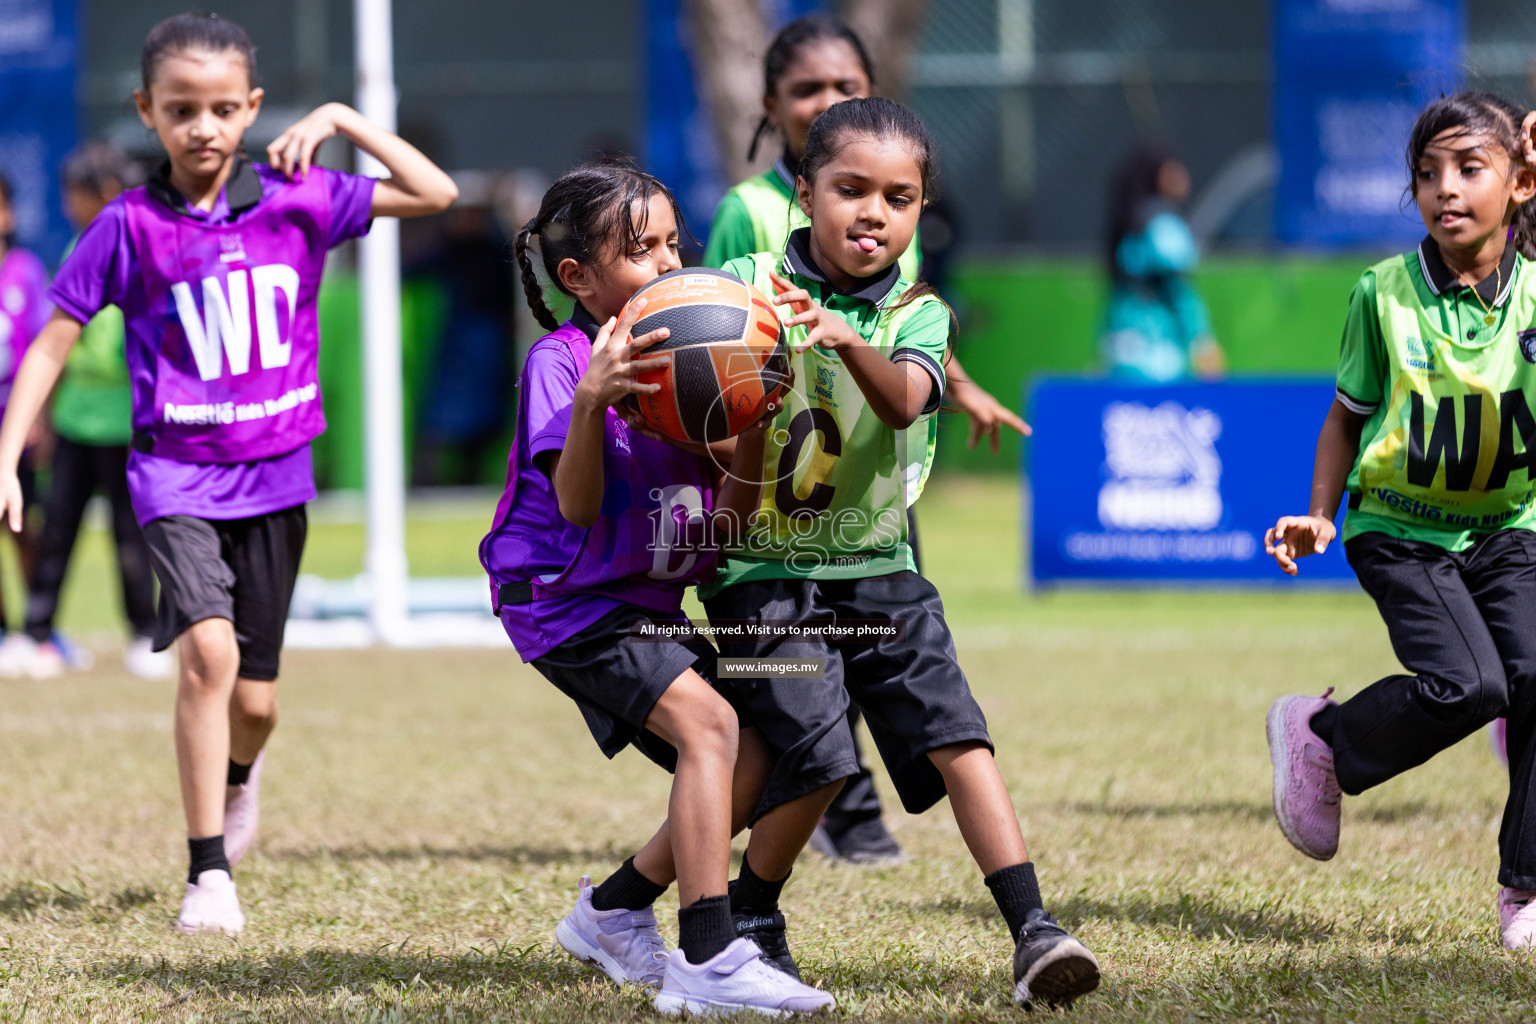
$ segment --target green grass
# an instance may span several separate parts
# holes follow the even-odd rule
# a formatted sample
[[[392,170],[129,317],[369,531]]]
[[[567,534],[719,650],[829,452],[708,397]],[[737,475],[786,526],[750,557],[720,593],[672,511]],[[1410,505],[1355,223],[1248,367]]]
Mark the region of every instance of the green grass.
[[[289,652],[265,789],[263,836],[238,876],[250,924],[240,941],[172,936],[185,858],[170,734],[171,687],[124,677],[107,656],[94,674],[0,686],[0,1021],[596,1021],[653,1019],[647,1003],[549,950],[580,873],[604,873],[646,836],[664,809],[668,778],[632,752],[604,762],[570,703],[506,649],[492,652]],[[1007,482],[943,478],[920,509],[927,560],[946,602],[965,668],[989,719],[1050,907],[1102,957],[1104,987],[1070,1014],[1077,1021],[1210,1020],[1531,1020],[1536,977],[1531,960],[1499,949],[1494,909],[1497,825],[1505,786],[1480,736],[1374,792],[1346,802],[1342,853],[1330,864],[1312,863],[1290,849],[1271,820],[1262,713],[1275,694],[1337,685],[1346,694],[1395,668],[1383,627],[1360,594],[1263,591],[1021,593],[1018,497]],[[785,893],[792,938],[808,978],[833,990],[846,1020],[997,1021],[1022,1019],[1008,1001],[1010,945],[944,804],[923,816],[890,815],[911,865],[873,870],[838,868],[808,854]],[[413,562],[419,572],[469,571],[485,508],[412,522]],[[308,566],[339,574],[355,571],[362,546],[354,526],[316,522]],[[95,555],[83,559],[72,603],[111,589]],[[661,904],[663,930],[675,936],[674,898]]]

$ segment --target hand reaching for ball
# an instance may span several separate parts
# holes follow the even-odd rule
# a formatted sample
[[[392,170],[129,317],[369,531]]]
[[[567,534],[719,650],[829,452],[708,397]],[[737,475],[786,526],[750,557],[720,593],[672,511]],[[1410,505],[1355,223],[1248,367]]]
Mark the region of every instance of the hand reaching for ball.
[[[630,304],[619,319],[611,317],[599,330],[593,342],[589,365],[577,387],[576,399],[598,409],[618,405],[631,394],[654,393],[659,390],[660,385],[643,383],[636,379],[641,373],[666,366],[670,357],[664,355],[647,358],[640,357],[646,348],[668,337],[670,332],[663,327],[631,340],[630,333],[647,304],[641,299]],[[626,408],[620,405],[619,411],[629,421]]]

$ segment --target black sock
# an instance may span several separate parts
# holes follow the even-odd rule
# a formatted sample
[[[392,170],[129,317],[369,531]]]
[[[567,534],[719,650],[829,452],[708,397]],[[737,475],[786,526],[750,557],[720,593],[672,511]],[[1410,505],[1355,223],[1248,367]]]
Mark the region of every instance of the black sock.
[[[776,881],[763,880],[753,872],[748,861],[744,855],[738,878],[731,884],[729,892],[731,911],[736,912],[746,908],[762,911],[777,910],[780,895],[790,875]]]
[[[1010,936],[1016,941],[1028,912],[1043,907],[1032,862],[1025,862],[1000,869],[986,876],[984,880],[1008,926]]]
[[[231,873],[231,868],[225,852],[224,835],[219,835],[206,838],[189,838],[188,842],[190,855],[189,883],[196,884],[202,872],[210,870],[223,870]]]
[[[655,883],[636,870],[631,857],[603,882],[594,888],[592,899],[593,908],[601,912],[619,909],[638,910],[649,906],[667,890],[668,886]]]
[[[1310,727],[1331,750],[1333,747],[1339,709],[1338,705],[1329,703],[1311,718],[1309,723]]]
[[[244,785],[248,780],[254,763],[245,765],[238,764],[231,758],[227,775],[227,785],[232,786]]]
[[[735,940],[736,934],[732,919],[730,898],[726,895],[700,898],[690,905],[679,910],[679,945],[688,963],[696,966],[716,956]]]

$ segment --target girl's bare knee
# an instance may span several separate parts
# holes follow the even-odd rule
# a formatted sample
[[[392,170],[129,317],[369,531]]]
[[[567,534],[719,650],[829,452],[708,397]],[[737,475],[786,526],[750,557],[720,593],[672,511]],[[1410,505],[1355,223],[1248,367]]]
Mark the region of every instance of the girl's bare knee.
[[[679,753],[684,756],[703,757],[729,765],[734,765],[738,751],[740,726],[734,709],[722,698],[716,696],[713,700],[701,702],[680,735]]]

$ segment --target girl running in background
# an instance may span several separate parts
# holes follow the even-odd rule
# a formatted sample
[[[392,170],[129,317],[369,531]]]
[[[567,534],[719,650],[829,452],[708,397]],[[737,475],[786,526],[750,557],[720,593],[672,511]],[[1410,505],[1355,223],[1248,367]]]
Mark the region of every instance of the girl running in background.
[[[774,763],[765,776],[744,753],[738,764],[738,819],[753,823],[752,836],[731,895],[739,932],[756,931],[777,966],[794,971],[777,900],[796,856],[814,826],[805,816],[774,816],[858,770],[847,713],[850,697],[861,706],[905,808],[919,814],[948,794],[957,823],[1014,940],[1015,998],[1065,1004],[1097,987],[1100,971],[1092,954],[1046,913],[1013,806],[992,755],[986,724],[957,660],[938,594],[914,569],[906,534],[908,465],[931,460],[953,323],[948,307],[928,288],[904,279],[896,262],[909,245],[934,180],[931,147],[924,125],[909,110],[882,99],[853,99],[829,107],[810,132],[797,183],[797,200],[810,225],[791,233],[786,250],[731,260],[725,268],[795,310],[784,322],[795,376],[806,392],[787,401],[772,427],[790,440],[769,451],[763,500],[742,543],[728,549],[720,574],[700,591],[711,622],[777,631],[791,624],[812,635],[834,623],[867,623],[893,631],[874,642],[772,639],[723,642],[723,655],[825,661],[825,678],[742,680],[732,692],[739,711],[767,745]],[[917,425],[926,437],[923,453],[902,451]]]
[[[147,183],[111,201],[85,229],[49,293],[58,308],[20,369],[0,433],[0,509],[18,529],[24,504],[16,469],[26,437],[84,325],[110,303],[123,311],[133,395],[133,436],[127,468],[129,490],[162,587],[155,648],[177,644],[180,662],[174,733],[192,862],[176,930],[238,933],[245,923],[230,871],[255,837],[259,756],[276,719],[275,690],[284,625],[306,532],[304,503],[315,496],[309,442],[325,427],[317,381],[317,294],[327,249],[365,233],[373,216],[418,216],[446,209],[457,194],[451,179],[412,147],[339,104],[325,104],[291,127],[267,148],[272,167],[250,164],[240,142],[262,105],[252,44],[240,26],[215,16],[178,15],[156,25],[144,44],[138,112],[169,156]],[[320,143],[338,133],[381,161],[392,177],[377,181],[311,166]]]
[[[764,58],[764,112],[747,157],[754,160],[761,138],[772,130],[782,135],[783,150],[770,169],[729,189],[717,208],[703,259],[705,266],[722,267],[729,260],[761,252],[783,253],[791,231],[807,226],[806,216],[795,200],[795,184],[813,121],[830,106],[847,99],[869,96],[874,90],[875,72],[863,43],[847,24],[832,16],[813,13],[787,23],[774,38]],[[812,841],[817,850],[834,858],[863,863],[900,860],[903,852],[881,820],[882,807],[861,749],[857,750],[860,769],[837,796]],[[947,396],[956,408],[971,416],[971,448],[985,435],[996,453],[1002,425],[1026,434],[1030,431],[1023,420],[970,380],[951,353]],[[919,280],[919,247],[915,239],[898,260],[903,277],[911,283]],[[909,516],[909,541],[917,558],[915,518]],[[858,706],[850,706],[851,721],[858,722]]]
[[[1285,836],[1300,852],[1324,861],[1335,854],[1339,842],[1341,793],[1358,794],[1422,763],[1507,712],[1510,789],[1500,832],[1498,910],[1503,944],[1512,949],[1536,945],[1536,806],[1531,801],[1536,762],[1536,515],[1531,468],[1536,450],[1536,349],[1527,329],[1536,319],[1536,281],[1528,261],[1536,252],[1536,173],[1522,163],[1521,110],[1487,93],[1462,93],[1429,105],[1417,118],[1406,150],[1410,188],[1429,234],[1416,250],[1367,269],[1352,293],[1341,345],[1336,395],[1319,435],[1309,514],[1281,517],[1266,536],[1266,547],[1286,573],[1296,576],[1300,557],[1325,550],[1335,537],[1334,516],[1346,491],[1350,510],[1344,525],[1344,553],[1383,617],[1397,658],[1409,673],[1383,677],[1344,702],[1292,694],[1274,701],[1267,718],[1276,817]]]
[[[633,432],[612,407],[630,395],[658,389],[634,378],[667,358],[645,358],[644,349],[669,335],[665,328],[629,339],[645,300],[617,317],[637,290],[660,275],[679,268],[677,203],[661,182],[628,166],[590,163],[557,179],[513,245],[534,317],[550,331],[528,353],[505,493],[479,555],[492,580],[494,606],[520,656],[578,704],[595,740],[610,759],[630,743],[675,775],[669,806],[672,831],[649,843],[596,888],[582,878],[575,907],[556,929],[560,946],[620,983],[659,987],[657,1007],[680,1005],[684,995],[714,1010],[809,1011],[832,1005],[831,997],[770,969],[750,939],[736,938],[727,895],[732,777],[737,758],[739,725],[731,704],[714,688],[715,650],[699,639],[660,640],[635,632],[645,623],[688,623],[680,611],[683,591],[715,570],[714,531],[745,520],[759,504],[767,420],[739,436],[723,479],[711,458]],[[651,906],[675,875],[680,883],[680,950],[668,957]],[[545,304],[529,250],[534,238],[548,278],[576,303],[571,319],[561,325]]]
[[[16,216],[11,182],[0,174],[0,409],[9,403],[18,368],[32,342],[49,318],[50,308],[47,298],[48,276],[42,261],[34,254],[15,245]],[[23,633],[7,634],[8,615],[0,598],[0,674],[19,674],[18,670],[7,667],[32,645]],[[23,521],[13,527],[21,577],[25,585],[30,585],[34,568],[37,532]],[[27,443],[20,451],[16,477],[29,502],[35,500],[35,473],[31,445]]]
[[[147,678],[167,678],[176,671],[173,654],[153,651],[155,620],[153,572],[149,552],[128,494],[127,467],[132,427],[132,393],[126,362],[122,311],[109,304],[86,323],[66,363],[48,414],[55,437],[36,565],[28,594],[26,635],[32,643],[18,649],[21,655],[14,667],[38,678],[58,677],[69,665],[55,637],[54,621],[63,584],[87,503],[100,490],[109,502],[125,612],[131,637],[123,662],[130,673]],[[77,232],[83,231],[109,201],[144,179],[138,167],[118,146],[94,141],[69,154],[60,173],[66,215]]]

